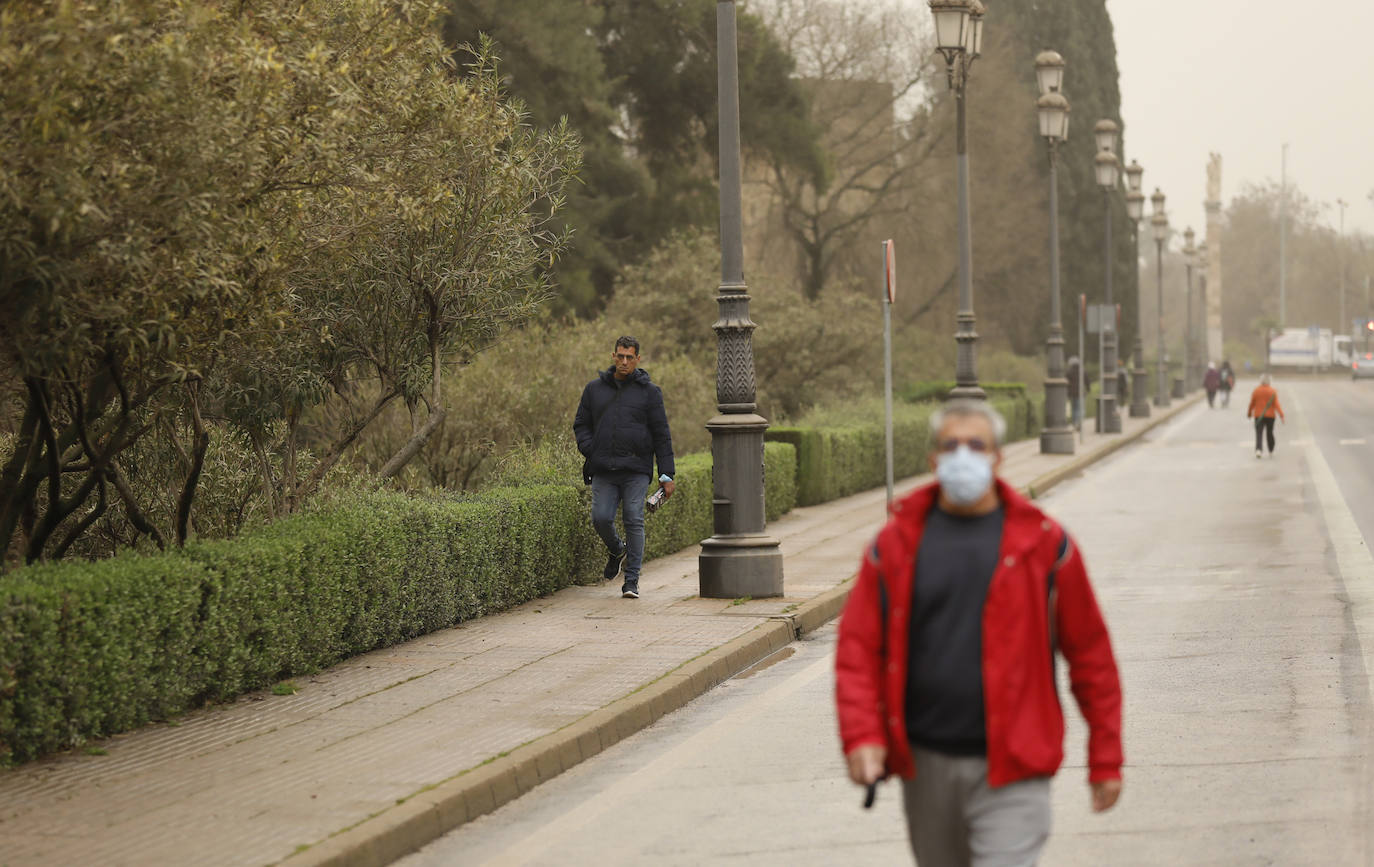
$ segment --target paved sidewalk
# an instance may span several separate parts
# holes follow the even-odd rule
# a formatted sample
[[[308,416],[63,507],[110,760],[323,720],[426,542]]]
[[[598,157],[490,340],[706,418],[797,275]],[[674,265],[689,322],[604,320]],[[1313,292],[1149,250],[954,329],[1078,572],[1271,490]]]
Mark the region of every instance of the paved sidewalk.
[[[863,545],[883,522],[885,493],[880,489],[791,513],[768,528],[783,544],[787,597],[737,602],[697,599],[696,547],[645,565],[638,602],[618,598],[618,583],[569,588],[512,610],[361,656],[297,682],[301,691],[288,697],[259,693],[99,743],[104,755],[69,754],[0,773],[0,865],[317,864],[382,864],[499,805],[631,734],[837,614]],[[1087,435],[1074,456],[1040,456],[1036,440],[1007,448],[1002,476],[1029,492],[1042,492],[1198,401],[1196,395],[1149,419],[1125,419],[1123,435]],[[910,478],[899,491],[925,481]]]

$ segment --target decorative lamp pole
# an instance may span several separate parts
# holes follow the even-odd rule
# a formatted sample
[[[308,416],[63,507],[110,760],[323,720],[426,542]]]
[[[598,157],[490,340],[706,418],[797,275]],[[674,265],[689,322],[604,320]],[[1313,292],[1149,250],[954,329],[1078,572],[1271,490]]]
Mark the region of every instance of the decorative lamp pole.
[[[1194,385],[1193,332],[1192,300],[1193,296],[1193,271],[1197,263],[1197,250],[1194,245],[1195,233],[1190,226],[1183,232],[1184,244],[1182,251],[1184,256],[1186,277],[1185,310],[1184,360],[1183,369],[1183,388],[1179,390],[1183,392],[1191,391]]]
[[[1192,388],[1200,387],[1204,364],[1209,361],[1217,361],[1221,359],[1211,359],[1206,357],[1208,353],[1206,336],[1207,302],[1207,279],[1210,262],[1207,243],[1205,239],[1197,248],[1198,280],[1199,288],[1199,319],[1196,342],[1202,345],[1195,351],[1196,367]]]
[[[1119,183],[1120,165],[1116,152],[1119,126],[1108,118],[1097,122],[1094,131],[1097,148],[1095,163],[1096,179],[1104,194],[1105,232],[1104,263],[1105,267],[1105,305],[1111,312],[1115,310],[1113,298],[1112,193]],[[1117,339],[1114,312],[1103,325],[1101,336],[1102,352],[1101,386],[1098,401],[1097,430],[1103,433],[1120,433],[1121,420],[1116,407],[1117,375]]]
[[[749,314],[749,297],[743,271],[741,149],[740,144],[736,13],[734,0],[717,0],[719,115],[720,214],[722,257],[722,278],[717,299],[719,316],[713,327],[718,339],[717,392],[718,414],[706,424],[712,438],[713,474],[713,536],[703,542],[699,560],[699,593],[708,598],[770,597],[783,595],[783,561],[778,542],[766,534],[763,474],[763,437],[768,421],[757,414],[752,332],[756,326]]]
[[[1164,209],[1166,197],[1157,187],[1151,198],[1153,209],[1151,220],[1152,230],[1157,249],[1157,309],[1158,313],[1157,332],[1157,380],[1154,404],[1159,407],[1169,407],[1170,402],[1165,354],[1163,292],[1163,267],[1162,252],[1168,239],[1169,231],[1168,219]]]
[[[1147,396],[1147,375],[1144,365],[1143,340],[1143,290],[1140,278],[1139,255],[1139,240],[1140,224],[1144,214],[1144,205],[1146,198],[1142,191],[1143,168],[1134,160],[1125,171],[1128,183],[1126,198],[1127,212],[1132,225],[1133,239],[1132,249],[1136,260],[1135,277],[1137,301],[1136,332],[1134,337],[1130,416],[1134,418],[1145,418],[1150,416],[1150,406]]]
[[[928,0],[935,23],[937,47],[946,60],[948,85],[956,99],[956,138],[959,308],[956,318],[956,385],[949,394],[949,398],[971,398],[984,399],[986,395],[979,385],[976,372],[976,334],[973,304],[969,167],[967,149],[967,93],[972,64],[981,54],[985,8],[981,0]]]
[[[1048,371],[1044,386],[1045,392],[1044,425],[1041,435],[1040,451],[1047,454],[1074,454],[1074,429],[1069,423],[1067,412],[1067,396],[1068,384],[1065,374],[1060,284],[1057,181],[1057,146],[1067,138],[1070,105],[1062,93],[1065,64],[1061,55],[1048,49],[1036,57],[1036,73],[1041,95],[1037,101],[1040,134],[1046,139],[1049,159],[1049,222],[1050,318],[1047,352]]]

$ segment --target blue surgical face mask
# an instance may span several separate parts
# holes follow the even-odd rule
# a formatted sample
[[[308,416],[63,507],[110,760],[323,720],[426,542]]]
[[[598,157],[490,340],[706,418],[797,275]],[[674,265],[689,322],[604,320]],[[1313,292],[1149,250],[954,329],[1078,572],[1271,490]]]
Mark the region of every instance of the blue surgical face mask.
[[[956,506],[970,506],[979,501],[990,489],[993,478],[993,468],[991,455],[973,452],[967,445],[960,444],[954,452],[941,453],[937,458],[936,477],[945,496]]]

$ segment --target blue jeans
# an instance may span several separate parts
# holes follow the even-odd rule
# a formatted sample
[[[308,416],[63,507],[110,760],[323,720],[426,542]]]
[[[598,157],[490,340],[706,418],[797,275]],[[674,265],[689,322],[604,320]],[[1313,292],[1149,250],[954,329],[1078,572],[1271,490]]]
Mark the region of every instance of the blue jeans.
[[[617,511],[621,510],[627,538],[625,545],[627,552],[624,569],[624,581],[637,581],[641,572],[645,542],[644,522],[646,497],[650,481],[650,475],[623,471],[594,475],[592,483],[592,516],[593,526],[611,554],[621,551],[622,542],[617,533],[615,521]]]
[[[1071,406],[1072,426],[1076,429],[1081,426],[1083,414],[1083,402],[1081,397],[1070,398]]]

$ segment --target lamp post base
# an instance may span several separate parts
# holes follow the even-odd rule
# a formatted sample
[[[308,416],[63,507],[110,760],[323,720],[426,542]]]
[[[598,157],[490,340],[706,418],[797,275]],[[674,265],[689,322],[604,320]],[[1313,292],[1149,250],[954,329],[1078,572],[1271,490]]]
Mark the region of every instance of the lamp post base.
[[[1120,433],[1122,429],[1122,421],[1116,405],[1116,394],[1098,396],[1097,401],[1097,413],[1096,432],[1101,433]]]
[[[1185,382],[1183,376],[1177,376],[1173,378],[1171,397],[1181,400],[1185,395]]]
[[[1131,418],[1148,418],[1151,414],[1150,405],[1146,395],[1148,374],[1143,368],[1134,368],[1131,373],[1132,383],[1131,390],[1132,399],[1129,412]]]
[[[1053,454],[1070,455],[1075,453],[1075,431],[1073,427],[1065,427],[1054,429],[1044,429],[1040,435],[1040,453],[1045,454]]]
[[[699,561],[699,593],[702,598],[735,599],[743,597],[760,598],[784,596],[783,559],[777,539],[761,535],[715,536],[703,541]]]
[[[1074,454],[1075,429],[1069,424],[1068,413],[1068,382],[1061,373],[1052,375],[1044,381],[1045,396],[1044,423],[1040,437],[1040,453],[1045,454]],[[1062,355],[1062,340],[1056,341],[1051,339],[1052,370],[1057,365]]]
[[[712,436],[713,475],[713,536],[703,541],[699,558],[699,593],[704,598],[774,597],[783,595],[783,560],[778,541],[765,533],[763,434],[767,427],[766,420],[751,412],[718,414],[706,424]]]

